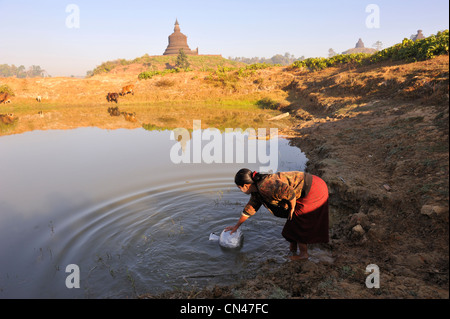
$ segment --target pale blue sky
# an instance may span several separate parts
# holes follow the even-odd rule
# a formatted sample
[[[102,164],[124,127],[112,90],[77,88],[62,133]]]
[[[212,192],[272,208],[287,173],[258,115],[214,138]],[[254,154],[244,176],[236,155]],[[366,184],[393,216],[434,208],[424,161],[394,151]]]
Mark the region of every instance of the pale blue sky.
[[[0,43],[0,64],[39,65],[52,76],[71,75],[84,75],[102,62],[120,58],[131,59],[144,55],[162,55],[168,43],[168,36],[173,32],[174,22],[178,18],[182,32],[188,36],[188,45],[193,49],[199,47],[199,54],[220,54],[225,57],[269,57],[287,52],[297,57],[327,56],[329,47],[339,53],[355,46],[360,37],[368,48],[379,40],[387,48],[422,29],[425,36],[449,28],[448,0],[367,0],[307,1],[295,0],[239,0],[223,1],[215,0],[165,1],[123,0],[98,1],[72,0],[66,1],[44,0],[0,0],[0,33],[2,37]],[[78,5],[80,13],[80,28],[69,28],[65,25],[68,14],[65,8],[70,4]],[[380,10],[380,28],[368,28],[365,21],[370,14],[365,9],[370,4],[376,4]]]

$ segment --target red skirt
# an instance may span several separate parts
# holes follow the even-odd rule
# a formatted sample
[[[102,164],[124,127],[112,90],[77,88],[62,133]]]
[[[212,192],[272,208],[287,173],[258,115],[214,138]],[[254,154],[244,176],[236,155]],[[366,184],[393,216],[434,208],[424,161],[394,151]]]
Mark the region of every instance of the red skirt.
[[[306,244],[321,243],[327,243],[329,240],[329,221],[328,198],[328,188],[325,182],[317,176],[313,176],[311,187],[307,196],[303,198],[297,199],[295,209],[291,220],[288,219],[282,231],[282,235],[288,242],[297,242]]]

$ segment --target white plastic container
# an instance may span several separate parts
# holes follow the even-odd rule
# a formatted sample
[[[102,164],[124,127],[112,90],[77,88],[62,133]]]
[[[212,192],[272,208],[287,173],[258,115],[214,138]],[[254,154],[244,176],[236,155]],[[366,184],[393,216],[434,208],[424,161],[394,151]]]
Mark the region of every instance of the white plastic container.
[[[222,231],[222,232],[219,238],[219,244],[221,247],[228,248],[238,248],[242,246],[243,240],[243,234],[242,232],[239,228],[237,231],[230,235],[231,231]]]
[[[211,233],[209,237],[209,240],[212,241],[219,241],[219,239],[220,237],[214,233]]]

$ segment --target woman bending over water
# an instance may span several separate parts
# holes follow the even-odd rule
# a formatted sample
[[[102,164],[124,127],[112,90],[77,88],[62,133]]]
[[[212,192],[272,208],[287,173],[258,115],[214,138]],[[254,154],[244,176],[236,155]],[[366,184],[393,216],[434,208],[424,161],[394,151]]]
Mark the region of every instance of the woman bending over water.
[[[275,216],[288,219],[282,231],[282,235],[290,244],[290,250],[295,254],[290,258],[294,260],[308,258],[307,245],[315,243],[327,243],[329,239],[328,189],[326,184],[320,177],[307,173],[298,171],[282,172],[271,174],[262,174],[245,168],[238,171],[235,177],[235,182],[241,191],[251,196],[236,225],[224,228],[228,231],[235,232],[246,219],[255,214],[262,204]],[[298,247],[301,253],[295,255]]]

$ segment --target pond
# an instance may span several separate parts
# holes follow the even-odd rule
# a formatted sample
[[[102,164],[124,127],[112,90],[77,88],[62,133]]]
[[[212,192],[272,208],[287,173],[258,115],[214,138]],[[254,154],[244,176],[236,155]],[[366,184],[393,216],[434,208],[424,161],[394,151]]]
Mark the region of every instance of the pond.
[[[194,285],[234,283],[244,274],[256,268],[260,262],[268,258],[285,261],[288,253],[288,244],[280,234],[285,221],[275,217],[263,208],[241,226],[244,236],[243,246],[236,250],[225,250],[209,239],[210,232],[220,233],[225,227],[236,223],[249,198],[234,185],[234,174],[243,167],[255,170],[266,168],[280,171],[304,170],[307,159],[300,149],[290,146],[288,139],[278,138],[258,141],[258,157],[254,160],[250,153],[241,161],[238,147],[224,142],[232,134],[235,141],[241,138],[247,150],[253,144],[248,134],[223,133],[214,136],[221,140],[222,154],[205,139],[195,146],[195,135],[209,130],[192,131],[192,141],[183,144],[173,131],[128,130],[124,129],[106,130],[91,127],[68,130],[34,131],[21,134],[0,137],[0,298],[133,298],[142,293],[158,293],[171,289],[185,288]],[[79,288],[67,288],[76,281],[76,272],[69,265],[77,265],[79,272]],[[268,167],[263,160],[262,146],[266,154],[275,154]],[[196,147],[200,147],[204,155],[195,161]],[[222,157],[207,158],[212,149]],[[235,152],[231,157],[227,157],[230,152],[230,145]],[[190,153],[190,160],[182,154]]]

